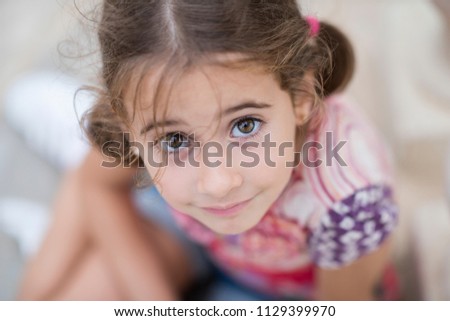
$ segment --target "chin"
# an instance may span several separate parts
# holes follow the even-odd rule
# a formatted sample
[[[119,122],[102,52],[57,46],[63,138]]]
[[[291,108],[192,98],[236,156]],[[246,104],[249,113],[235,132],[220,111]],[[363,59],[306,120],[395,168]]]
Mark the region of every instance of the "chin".
[[[235,220],[230,220],[225,222],[221,222],[213,226],[211,225],[207,225],[210,229],[219,234],[226,235],[234,235],[243,233],[251,229],[257,225],[260,221],[264,215],[260,215],[262,216],[256,220],[254,219],[250,221],[246,218],[242,218]]]

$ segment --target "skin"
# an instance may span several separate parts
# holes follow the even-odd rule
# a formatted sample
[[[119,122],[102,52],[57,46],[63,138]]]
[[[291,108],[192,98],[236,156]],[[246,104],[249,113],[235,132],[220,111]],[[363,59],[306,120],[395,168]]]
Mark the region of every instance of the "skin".
[[[128,168],[107,169],[100,166],[103,156],[93,149],[81,167],[76,172],[68,174],[56,202],[54,223],[40,251],[27,268],[19,298],[28,300],[41,299],[169,300],[179,298],[179,293],[189,285],[192,276],[189,271],[189,259],[173,236],[148,221],[141,219],[131,201],[130,192],[135,170]],[[311,110],[311,101],[303,99],[293,101],[288,93],[280,89],[275,79],[260,69],[244,70],[229,69],[215,65],[208,65],[185,73],[171,90],[167,119],[176,119],[183,122],[172,128],[165,126],[165,132],[178,131],[188,134],[194,133],[200,144],[213,140],[223,147],[232,142],[255,141],[260,143],[265,133],[271,132],[271,140],[279,143],[285,141],[294,142],[296,125],[300,125]],[[293,157],[294,149],[286,150],[283,157],[270,156],[277,166],[271,167],[261,163],[253,168],[238,167],[243,157],[237,148],[233,153],[233,166],[210,167],[205,165],[202,153],[192,153],[200,165],[181,168],[169,160],[169,164],[159,176],[156,186],[170,206],[196,219],[218,233],[227,234],[240,233],[256,225],[287,184],[292,169],[281,166]],[[379,249],[343,268],[332,270],[316,269],[317,283],[316,298],[320,300],[363,300],[374,299],[373,290],[389,259],[390,242],[385,242]],[[141,131],[153,119],[151,108],[142,108],[142,113],[132,121],[130,128],[135,141],[145,146],[142,156],[153,178],[159,170],[148,165],[150,148],[147,143],[159,138],[151,131],[142,136]],[[244,139],[236,137],[236,119],[251,115],[265,122],[259,129],[261,133]],[[228,217],[213,215],[203,208],[224,205],[249,199],[245,207]],[[217,114],[248,99],[268,104],[269,108],[246,108],[217,119]],[[151,106],[153,99],[153,87],[159,76],[157,72],[144,79],[144,94],[140,99],[142,106]],[[126,97],[126,107],[131,111],[132,94]],[[253,151],[263,159],[263,150],[256,146]],[[187,159],[186,150],[179,155],[181,159]],[[223,155],[209,160],[226,160]],[[96,283],[95,289],[89,285]]]

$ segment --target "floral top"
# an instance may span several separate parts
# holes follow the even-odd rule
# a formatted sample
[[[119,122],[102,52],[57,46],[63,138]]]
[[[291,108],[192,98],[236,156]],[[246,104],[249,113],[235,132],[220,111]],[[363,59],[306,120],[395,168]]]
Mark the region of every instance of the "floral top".
[[[393,199],[392,187],[392,173],[387,151],[367,121],[354,107],[338,95],[326,99],[326,113],[319,130],[310,133],[306,141],[319,142],[323,148],[311,148],[308,159],[323,161],[319,166],[298,165],[294,170],[290,181],[280,196],[257,225],[245,232],[238,235],[223,236],[215,233],[194,219],[180,212],[173,211],[176,221],[191,238],[205,247],[215,262],[235,279],[257,290],[287,298],[314,298],[314,266],[332,269],[341,267],[378,248],[383,241],[393,230],[397,221],[397,208]],[[338,162],[338,157],[330,157],[333,153],[333,148],[345,163]],[[338,142],[345,142],[341,147]]]

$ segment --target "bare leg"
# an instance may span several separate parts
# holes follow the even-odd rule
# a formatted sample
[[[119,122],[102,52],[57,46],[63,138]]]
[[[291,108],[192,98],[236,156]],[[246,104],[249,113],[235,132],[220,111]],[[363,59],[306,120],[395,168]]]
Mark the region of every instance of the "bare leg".
[[[81,262],[73,272],[60,290],[50,299],[55,300],[125,300],[129,299],[121,290],[118,282],[108,263],[107,257],[97,246],[93,245],[84,255]],[[173,281],[179,292],[183,290],[189,285],[192,278],[192,271],[189,264],[189,260],[181,245],[169,234],[150,222],[143,221],[148,238],[149,244],[149,252],[153,249],[157,249],[157,256],[161,261],[167,274],[169,279]],[[148,286],[153,287],[150,283]]]
[[[79,200],[79,194],[76,188],[78,176],[76,171],[67,174],[63,181],[59,194],[56,199],[53,222],[41,247],[36,256],[31,259],[26,269],[19,295],[19,299],[28,300],[44,300],[50,297],[59,287],[71,272],[73,268],[87,248],[88,237],[84,219],[80,212],[78,198]]]
[[[93,243],[92,231],[88,229],[86,217],[78,205],[77,172],[69,174],[65,179],[55,209],[54,222],[38,254],[30,263],[25,275],[19,298],[26,300],[90,300],[122,300],[127,299],[120,289],[109,266],[105,255],[97,244]],[[173,236],[153,224],[140,218],[146,233],[149,251],[156,250],[169,280],[173,281],[177,289],[182,290],[190,283],[192,274],[187,256],[182,247]]]
[[[77,266],[59,288],[58,292],[47,299],[52,300],[106,300],[117,301],[126,299],[121,293],[119,288],[109,267],[99,251],[95,248],[91,248],[85,252]]]
[[[52,300],[126,300],[128,299],[120,290],[105,256],[98,247],[94,245],[86,251],[81,261],[64,284],[55,295],[50,298]],[[188,260],[182,248],[173,237],[150,222],[145,222],[145,229],[148,233],[149,241],[149,250],[157,245],[159,257],[169,278],[174,281],[178,290],[184,290],[190,283],[192,272]]]

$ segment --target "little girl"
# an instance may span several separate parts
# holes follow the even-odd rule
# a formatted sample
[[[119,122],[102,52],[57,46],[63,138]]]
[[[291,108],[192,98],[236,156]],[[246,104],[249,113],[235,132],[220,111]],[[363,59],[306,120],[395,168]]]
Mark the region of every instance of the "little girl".
[[[272,0],[209,1],[183,0],[157,1],[142,0],[130,1],[105,0],[98,32],[103,66],[101,86],[96,103],[85,117],[88,135],[94,146],[79,169],[69,173],[57,199],[55,221],[39,253],[28,267],[20,297],[24,299],[68,299],[153,300],[176,299],[205,273],[193,241],[201,246],[217,268],[235,282],[276,299],[363,300],[396,298],[395,277],[389,263],[390,236],[397,221],[397,212],[393,197],[390,167],[383,145],[363,117],[337,94],[350,80],[354,65],[352,49],[346,38],[335,28],[312,17],[302,16],[295,0],[278,1]],[[132,187],[141,172],[147,173],[153,185],[170,208],[170,214],[187,237],[175,232],[156,208],[144,218],[133,196]]]

